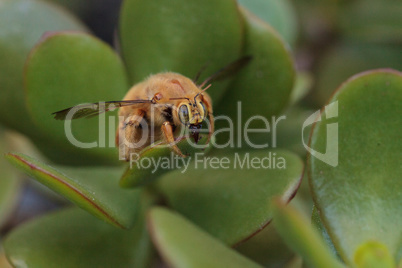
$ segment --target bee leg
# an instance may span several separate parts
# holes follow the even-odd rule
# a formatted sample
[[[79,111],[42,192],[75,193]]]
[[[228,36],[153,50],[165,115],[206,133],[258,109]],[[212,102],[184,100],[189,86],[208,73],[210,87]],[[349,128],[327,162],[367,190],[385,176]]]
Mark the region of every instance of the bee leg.
[[[207,145],[208,145],[212,136],[214,132],[214,118],[212,114],[213,113],[209,113],[208,115],[209,119],[209,131],[208,138],[206,144]]]
[[[184,158],[187,156],[185,155],[184,155],[174,142],[175,142],[173,134],[173,128],[171,123],[167,121],[163,123],[161,128],[166,142],[170,144],[171,148],[175,153]]]
[[[118,146],[120,150],[124,150],[124,156],[127,162],[130,158],[130,154],[137,152],[140,148],[131,148],[132,144],[136,144],[141,140],[142,136],[142,129],[141,123],[145,115],[145,111],[139,109],[130,116],[128,116],[124,122],[120,122],[119,127],[116,134],[116,146]],[[129,147],[127,143],[131,144]]]
[[[145,114],[145,111],[141,110],[137,110],[132,116],[130,116],[128,121],[126,122],[124,127],[128,126],[126,125],[133,126],[135,128],[141,128],[141,123],[144,118]]]
[[[135,113],[127,118],[123,121],[119,123],[119,126],[116,132],[116,136],[115,143],[117,147],[119,144],[119,131],[125,131],[125,129],[129,126],[136,128],[141,128],[141,122],[143,119],[145,115],[145,111],[138,109],[140,110],[135,111]]]

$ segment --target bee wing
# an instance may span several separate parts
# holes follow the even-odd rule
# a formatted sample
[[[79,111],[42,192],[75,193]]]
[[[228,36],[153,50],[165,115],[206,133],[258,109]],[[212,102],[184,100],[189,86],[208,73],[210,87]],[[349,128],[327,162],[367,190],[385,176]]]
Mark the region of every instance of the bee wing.
[[[203,81],[201,85],[199,87],[201,88],[207,84],[213,82],[213,81],[217,81],[225,79],[230,76],[234,74],[244,67],[252,60],[252,56],[245,56],[231,63],[219,70]],[[197,75],[197,79],[199,77],[198,73]]]
[[[152,100],[130,100],[126,101],[111,101],[95,103],[86,104],[82,104],[75,106],[59,111],[52,113],[52,114],[56,120],[63,120],[83,118],[90,118],[96,116],[100,114],[108,111],[112,111],[119,107],[127,106],[144,103],[152,103]],[[67,118],[70,113],[71,111],[71,117]]]

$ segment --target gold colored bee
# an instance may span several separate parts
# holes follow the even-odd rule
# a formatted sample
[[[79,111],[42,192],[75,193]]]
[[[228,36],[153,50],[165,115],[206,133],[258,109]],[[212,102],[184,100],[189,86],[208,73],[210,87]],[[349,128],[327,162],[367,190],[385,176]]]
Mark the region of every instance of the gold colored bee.
[[[214,131],[214,121],[211,98],[206,92],[211,82],[224,78],[230,73],[235,72],[247,63],[251,58],[243,57],[215,73],[199,85],[196,84],[201,72],[199,72],[194,80],[177,73],[168,72],[152,75],[145,80],[133,86],[128,92],[122,101],[111,101],[79,105],[53,113],[58,120],[63,120],[92,117],[116,108],[120,107],[119,114],[121,118],[116,135],[116,145],[124,150],[124,158],[129,161],[131,153],[137,153],[153,142],[163,139],[177,155],[185,157],[175,142],[175,136],[184,128],[188,129],[196,144],[199,140],[199,133],[204,121],[209,117],[208,143]]]

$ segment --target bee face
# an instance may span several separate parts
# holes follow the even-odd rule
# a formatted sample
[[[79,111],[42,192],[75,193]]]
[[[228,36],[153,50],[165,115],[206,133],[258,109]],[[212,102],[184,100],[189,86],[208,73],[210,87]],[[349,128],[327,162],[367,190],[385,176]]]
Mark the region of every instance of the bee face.
[[[187,102],[182,102],[179,106],[178,111],[178,115],[180,120],[182,124],[186,126],[199,125],[204,121],[208,113],[204,104],[202,101],[195,101],[193,102],[189,101]]]
[[[184,125],[189,129],[194,140],[197,143],[199,139],[199,131],[202,125],[201,123],[204,121],[208,113],[207,109],[202,101],[197,101],[195,97],[193,102],[190,101],[186,102],[182,102],[179,106],[178,115],[181,122]]]

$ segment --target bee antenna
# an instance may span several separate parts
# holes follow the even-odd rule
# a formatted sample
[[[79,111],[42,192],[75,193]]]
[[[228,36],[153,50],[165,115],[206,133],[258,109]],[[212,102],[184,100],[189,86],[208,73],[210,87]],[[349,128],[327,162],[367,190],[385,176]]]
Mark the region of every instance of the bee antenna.
[[[203,65],[197,73],[193,80],[193,81],[196,85],[201,75],[207,68],[210,64],[210,62],[207,62],[207,63]]]
[[[169,100],[174,100],[185,99],[189,101],[190,101],[190,99],[186,97],[179,97],[177,98],[169,98]]]
[[[211,84],[209,84],[209,85],[194,97],[194,102],[196,102],[196,98],[204,92],[213,85]]]
[[[227,78],[227,77],[236,73],[245,66],[251,61],[253,57],[248,55],[241,58],[233,62],[222,68],[202,82],[200,86],[201,88],[205,85],[211,82],[216,81],[218,81]]]
[[[204,92],[212,86],[212,84],[210,84],[205,88],[203,89],[201,93],[203,93]]]

